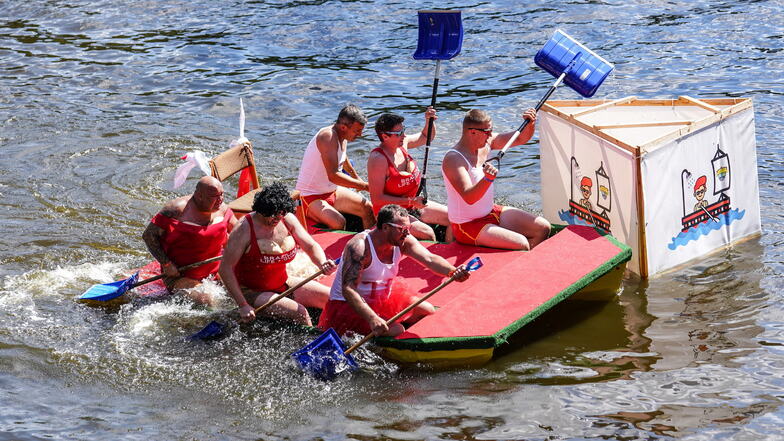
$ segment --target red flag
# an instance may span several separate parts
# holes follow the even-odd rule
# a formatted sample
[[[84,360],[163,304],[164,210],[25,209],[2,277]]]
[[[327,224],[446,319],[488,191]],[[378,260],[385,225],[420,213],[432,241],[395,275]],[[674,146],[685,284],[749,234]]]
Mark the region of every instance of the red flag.
[[[247,167],[242,169],[238,184],[237,198],[241,197],[250,191],[251,181],[250,169]]]

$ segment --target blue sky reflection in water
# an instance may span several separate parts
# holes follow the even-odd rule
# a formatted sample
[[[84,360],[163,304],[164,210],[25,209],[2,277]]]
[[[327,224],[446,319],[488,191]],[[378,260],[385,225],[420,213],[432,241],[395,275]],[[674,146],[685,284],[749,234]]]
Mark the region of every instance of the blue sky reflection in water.
[[[0,193],[3,210],[0,255],[0,439],[346,439],[647,439],[674,436],[692,439],[776,439],[781,426],[783,254],[782,173],[784,6],[778,1],[668,2],[444,2],[438,6],[463,9],[466,34],[461,56],[444,63],[438,101],[439,133],[431,152],[431,171],[457,136],[462,111],[476,106],[490,111],[496,127],[514,129],[524,108],[535,104],[553,79],[533,64],[534,53],[560,27],[617,66],[596,97],[752,97],[755,108],[763,235],[668,275],[643,283],[629,282],[617,299],[586,304],[568,303],[546,315],[512,342],[507,353],[481,370],[441,372],[404,371],[360,350],[364,372],[326,385],[302,376],[284,357],[313,338],[268,324],[208,345],[182,341],[214,315],[176,300],[155,303],[135,302],[115,310],[92,309],[72,301],[92,283],[111,281],[149,259],[139,235],[162,202],[185,191],[171,191],[171,177],[185,151],[221,152],[238,133],[239,96],[247,112],[246,136],[253,141],[263,181],[281,179],[293,186],[304,147],[317,129],[330,123],[343,103],[356,102],[373,118],[385,110],[404,114],[407,127],[421,127],[435,63],[411,60],[416,43],[416,10],[432,4],[361,1],[240,2],[176,1],[4,1],[0,6]],[[503,201],[539,212],[538,134],[528,146],[510,150],[497,191]],[[375,137],[368,131],[349,148],[361,172]],[[440,179],[429,180],[432,199],[445,199]],[[574,92],[560,87],[554,99],[578,98]]]

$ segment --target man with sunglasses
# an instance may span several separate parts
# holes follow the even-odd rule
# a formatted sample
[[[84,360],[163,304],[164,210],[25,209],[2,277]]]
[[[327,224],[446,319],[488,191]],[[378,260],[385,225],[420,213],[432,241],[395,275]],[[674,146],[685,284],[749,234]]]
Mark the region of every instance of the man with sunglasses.
[[[696,180],[694,187],[694,195],[697,202],[694,207],[694,212],[699,211],[705,209],[709,204],[705,199],[707,178],[704,174]]]
[[[351,332],[362,334],[372,333],[377,336],[394,336],[404,332],[404,325],[399,322],[387,325],[385,321],[418,300],[397,277],[399,261],[403,255],[411,257],[435,273],[450,276],[457,274],[456,281],[468,280],[469,274],[464,265],[455,267],[442,257],[431,253],[415,238],[409,234],[411,226],[408,212],[400,206],[389,204],[379,210],[375,229],[356,234],[346,245],[330,293],[330,298],[321,315],[319,325],[321,329],[332,328],[340,334]],[[431,303],[423,302],[411,311],[411,315],[402,319],[405,324],[410,324],[435,311]]]
[[[487,162],[492,150],[501,150],[516,132],[494,133],[491,117],[483,110],[471,109],[464,117],[461,137],[455,146],[446,153],[442,165],[442,173],[445,179],[448,213],[455,238],[459,243],[505,249],[528,250],[536,246],[548,237],[550,230],[550,223],[541,216],[536,216],[516,208],[494,204],[494,182],[499,170]],[[520,145],[528,141],[534,134],[535,109],[527,109],[522,117],[531,121],[524,131],[512,141],[512,145]]]
[[[347,143],[355,140],[361,135],[367,120],[360,108],[350,103],[341,110],[334,124],[320,129],[307,146],[302,161],[296,187],[300,195],[300,206],[297,210],[297,216],[302,224],[310,229],[317,222],[333,229],[345,229],[346,220],[341,212],[357,215],[361,218],[365,228],[373,226],[374,218],[371,203],[360,194],[349,189],[368,190],[368,184],[356,175],[349,175],[342,172],[343,165],[348,162],[347,155]]]
[[[381,207],[388,204],[398,204],[410,212],[411,231],[415,238],[436,241],[435,231],[427,224],[449,225],[446,206],[432,201],[424,202],[423,197],[417,195],[422,175],[413,157],[409,154],[409,150],[426,144],[427,138],[427,122],[431,119],[437,119],[435,108],[428,107],[425,116],[425,125],[422,130],[409,135],[405,134],[404,117],[390,113],[381,114],[375,124],[375,130],[381,144],[370,152],[367,164],[369,191],[374,213],[378,213]],[[434,122],[431,138],[435,136],[436,126]]]

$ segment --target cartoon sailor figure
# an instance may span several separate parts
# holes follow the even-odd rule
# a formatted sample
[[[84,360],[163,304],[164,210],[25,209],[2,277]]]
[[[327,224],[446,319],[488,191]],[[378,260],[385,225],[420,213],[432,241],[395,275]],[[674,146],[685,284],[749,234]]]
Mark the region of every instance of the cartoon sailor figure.
[[[592,182],[591,178],[586,176],[581,179],[580,183],[581,191],[583,198],[579,202],[580,205],[584,207],[588,210],[592,210],[592,205],[590,201]]]
[[[697,201],[694,207],[694,212],[704,209],[709,205],[706,199],[705,201],[706,185],[707,179],[705,174],[697,179],[694,185],[694,196]]]

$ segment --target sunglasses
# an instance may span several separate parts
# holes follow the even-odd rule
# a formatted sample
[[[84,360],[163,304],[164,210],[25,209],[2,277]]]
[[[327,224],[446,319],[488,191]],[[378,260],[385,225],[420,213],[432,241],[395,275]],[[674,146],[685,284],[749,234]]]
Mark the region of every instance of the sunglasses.
[[[482,132],[484,134],[489,135],[492,133],[493,129],[491,128],[481,129],[483,128],[469,128],[469,130],[473,130]]]
[[[391,226],[397,228],[401,233],[408,234],[410,233],[410,226],[405,226],[390,222],[385,223]]]
[[[398,131],[386,131],[382,132],[382,133],[393,136],[403,136],[405,133],[405,128],[404,126]]]

